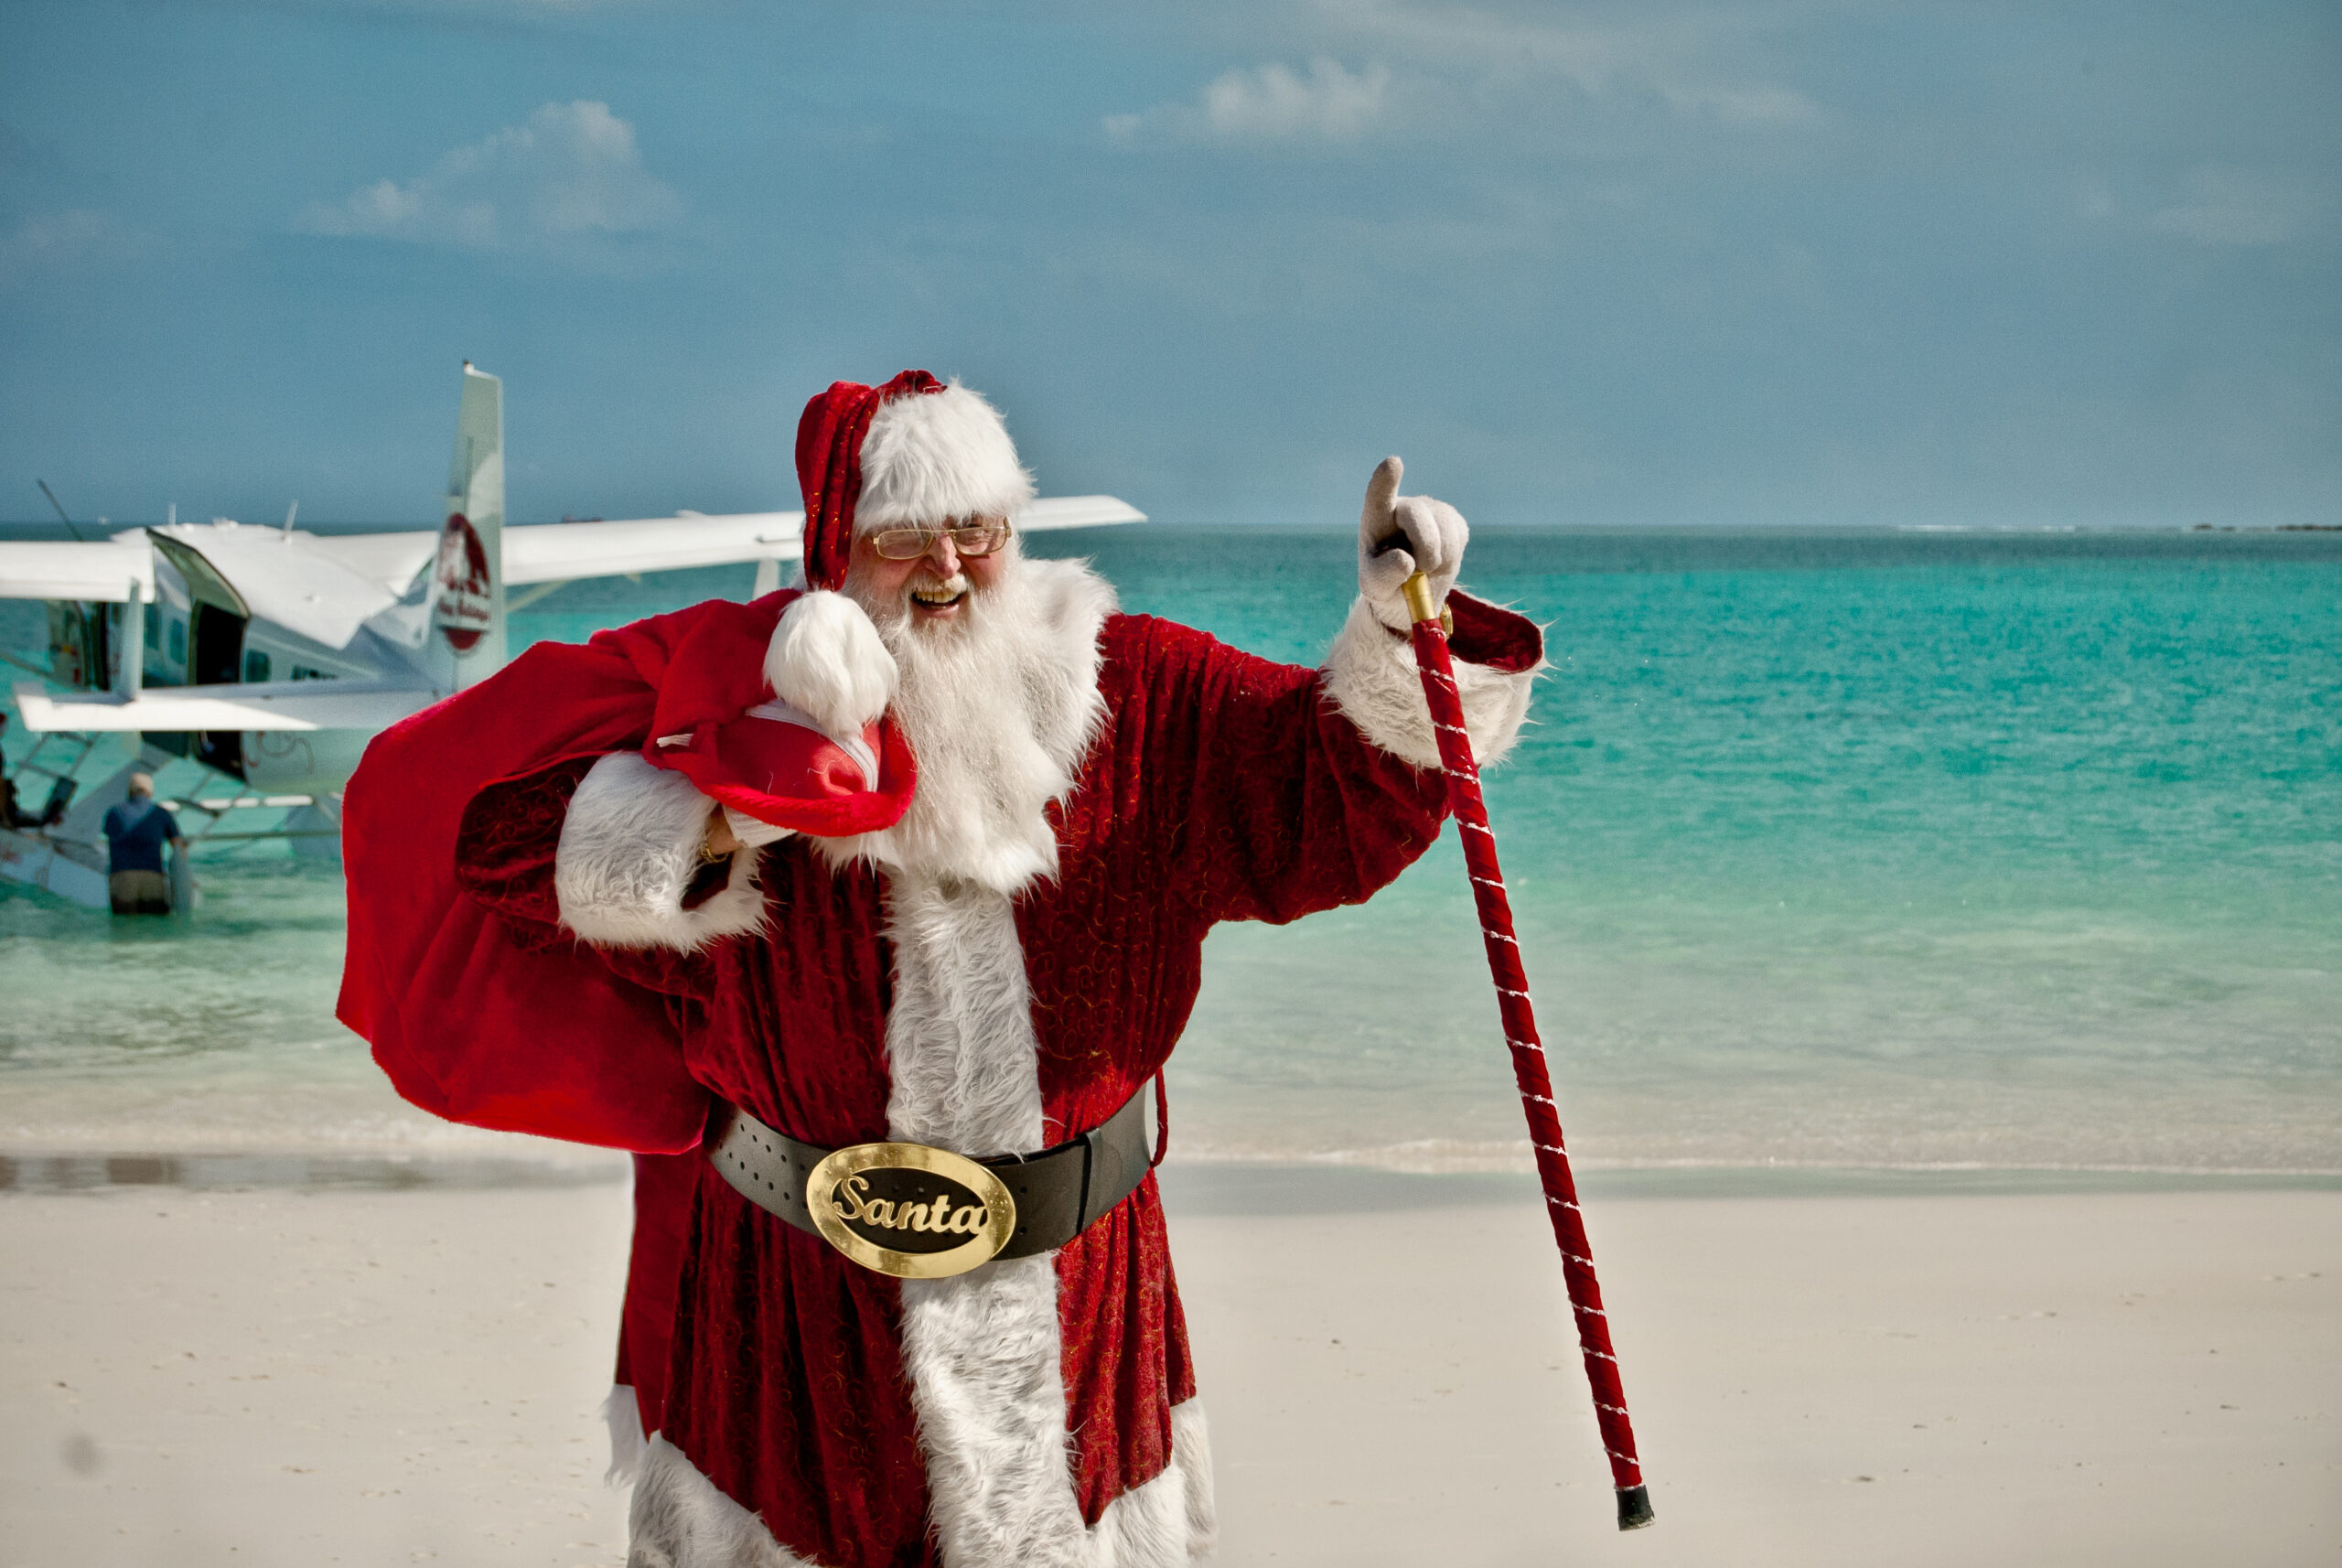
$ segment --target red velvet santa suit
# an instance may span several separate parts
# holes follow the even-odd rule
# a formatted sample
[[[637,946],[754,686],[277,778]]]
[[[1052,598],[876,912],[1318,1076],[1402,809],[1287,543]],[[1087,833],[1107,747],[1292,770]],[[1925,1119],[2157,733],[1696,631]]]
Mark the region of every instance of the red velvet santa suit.
[[[409,1099],[457,1119],[655,1153],[689,1150],[723,1103],[821,1145],[908,1138],[981,1155],[1041,1149],[1101,1123],[1163,1065],[1193,1006],[1204,935],[1218,919],[1284,920],[1369,897],[1436,836],[1444,799],[1409,651],[1359,604],[1322,672],[1262,661],[1175,624],[1114,613],[1110,589],[1075,563],[1025,563],[1074,703],[1041,737],[1069,782],[1046,809],[1055,870],[1014,863],[936,875],[885,854],[842,866],[801,837],[738,854],[713,898],[687,891],[707,800],[627,753],[760,699],[757,656],[790,596],[693,609],[598,636],[586,649],[533,649],[504,673],[399,726],[376,743],[346,798],[351,950],[342,1008]],[[1211,1544],[1209,1453],[1153,1179],[1053,1256],[998,1262],[951,1280],[900,1282],[867,1271],[742,1198],[702,1161],[687,1197],[661,1410],[634,1509],[635,1563],[1174,1565]],[[1529,622],[1456,595],[1455,643],[1470,724],[1484,756],[1500,752],[1520,722],[1541,644]]]

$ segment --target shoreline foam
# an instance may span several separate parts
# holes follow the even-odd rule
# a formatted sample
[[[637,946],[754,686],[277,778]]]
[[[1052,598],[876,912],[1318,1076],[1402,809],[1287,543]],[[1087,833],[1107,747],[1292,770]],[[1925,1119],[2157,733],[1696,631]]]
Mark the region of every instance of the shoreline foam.
[[[628,1180],[628,1157],[614,1151],[528,1140],[526,1150],[371,1153],[248,1150],[111,1151],[0,1148],[0,1194],[97,1193],[114,1188],[156,1188],[202,1192],[482,1190],[599,1186]],[[1878,1165],[1779,1163],[1764,1165],[1673,1162],[1644,1165],[1586,1162],[1574,1167],[1579,1187],[1591,1199],[1872,1197],[2293,1191],[2342,1192],[2342,1172],[2074,1166]],[[1167,1201],[1199,1212],[1260,1214],[1535,1201],[1539,1187],[1529,1168],[1425,1170],[1344,1159],[1269,1161],[1174,1156],[1158,1174]]]

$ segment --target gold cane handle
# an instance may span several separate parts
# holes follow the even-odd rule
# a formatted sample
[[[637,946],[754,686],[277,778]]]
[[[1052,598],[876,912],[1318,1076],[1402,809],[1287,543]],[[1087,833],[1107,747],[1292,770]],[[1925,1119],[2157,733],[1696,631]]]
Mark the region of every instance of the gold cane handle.
[[[1432,585],[1427,574],[1419,570],[1411,575],[1402,584],[1402,591],[1412,621],[1418,624],[1438,621],[1444,636],[1453,636],[1453,616],[1447,609],[1435,602]]]

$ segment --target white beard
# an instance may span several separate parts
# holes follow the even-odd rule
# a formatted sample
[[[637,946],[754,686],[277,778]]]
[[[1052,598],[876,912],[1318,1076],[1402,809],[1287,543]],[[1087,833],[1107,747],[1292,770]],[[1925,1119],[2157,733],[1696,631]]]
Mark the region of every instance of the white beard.
[[[1069,792],[1103,711],[1097,682],[1099,629],[1112,607],[1111,590],[1078,563],[1024,562],[1012,538],[999,576],[990,587],[969,592],[957,617],[940,624],[914,619],[907,588],[886,600],[850,578],[843,590],[870,616],[899,671],[899,691],[889,711],[917,758],[918,779],[911,804],[900,822],[882,832],[815,842],[834,867],[860,859],[931,877],[970,881],[1007,895],[1058,870],[1058,845],[1045,808]]]

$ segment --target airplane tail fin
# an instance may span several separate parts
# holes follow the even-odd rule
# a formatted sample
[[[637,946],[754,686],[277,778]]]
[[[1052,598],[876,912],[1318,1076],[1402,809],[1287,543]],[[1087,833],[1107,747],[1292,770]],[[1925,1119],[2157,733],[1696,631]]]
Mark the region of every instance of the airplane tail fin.
[[[501,553],[504,494],[500,380],[464,362],[462,393],[437,557],[434,568],[429,638],[434,672],[451,689],[467,686],[500,670],[506,659],[506,617]]]

